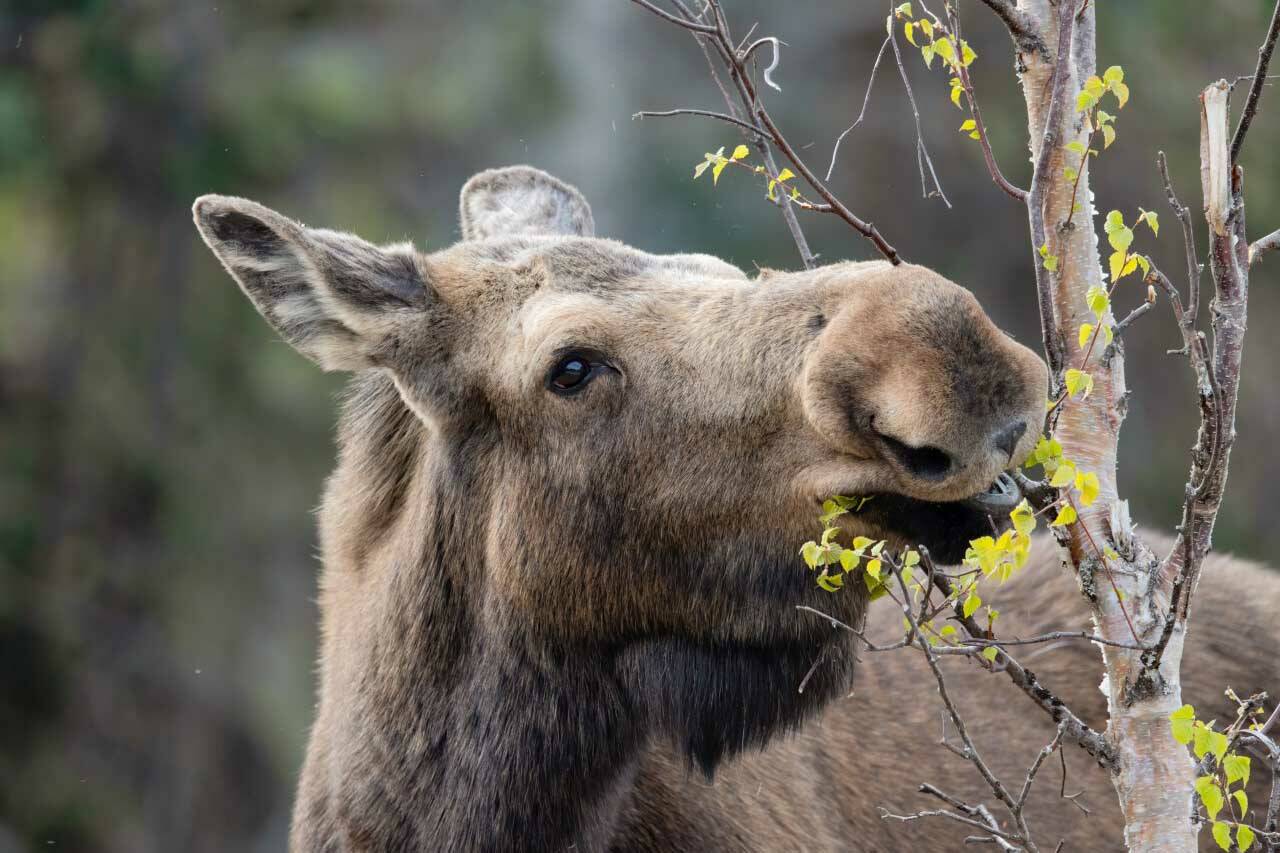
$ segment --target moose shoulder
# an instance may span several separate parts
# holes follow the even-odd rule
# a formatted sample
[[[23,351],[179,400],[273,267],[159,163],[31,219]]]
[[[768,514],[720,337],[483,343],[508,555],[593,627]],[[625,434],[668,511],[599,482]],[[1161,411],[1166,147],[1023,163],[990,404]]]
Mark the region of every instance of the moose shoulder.
[[[653,256],[595,236],[592,213],[578,192],[540,171],[519,167],[477,174],[462,190],[463,241],[431,255],[304,226],[247,200],[205,195],[193,209],[200,233],[260,312],[288,342],[326,369],[354,372],[341,421],[339,461],[319,514],[322,546],[320,700],[296,803],[291,844],[294,851],[455,850],[942,850],[959,845],[954,826],[885,823],[877,807],[908,809],[920,780],[981,797],[964,765],[940,747],[936,689],[910,653],[856,662],[852,635],[796,608],[807,603],[853,625],[864,620],[865,597],[852,587],[835,596],[819,591],[796,557],[822,499],[834,493],[877,497],[846,522],[847,533],[927,546],[949,560],[1008,511],[1008,491],[989,488],[1034,446],[1047,388],[1043,363],[993,325],[969,292],[922,267],[850,262],[754,282],[726,263],[701,255]],[[1211,707],[1227,683],[1242,691],[1277,682],[1279,653],[1264,627],[1280,596],[1265,570],[1221,560],[1209,570],[1187,656],[1190,699]],[[971,720],[995,767],[1024,769],[1053,732],[1009,686],[969,667]],[[1070,787],[1085,787],[1090,817],[1060,799],[1054,783],[1040,784],[1032,814],[1045,837],[1068,837],[1070,850],[1105,850],[1119,845],[1119,817],[1104,774],[1073,756]],[[1038,556],[999,601],[1012,630],[1082,627],[1074,584],[1042,542]],[[1104,724],[1095,652],[1075,645],[1033,660],[1044,680]],[[1228,651],[1241,622],[1260,627],[1253,648]],[[1225,584],[1256,592],[1227,608]],[[871,627],[894,614],[870,607]]]

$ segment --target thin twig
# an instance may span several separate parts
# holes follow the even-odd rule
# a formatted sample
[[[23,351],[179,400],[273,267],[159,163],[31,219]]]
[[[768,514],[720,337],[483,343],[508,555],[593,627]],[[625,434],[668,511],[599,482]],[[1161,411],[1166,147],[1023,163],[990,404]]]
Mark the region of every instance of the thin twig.
[[[1020,50],[1036,50],[1043,52],[1047,49],[1043,38],[1030,18],[1021,11],[1009,0],[980,0],[1002,20]]]
[[[864,95],[862,107],[855,121],[839,135],[833,147],[830,164],[824,180],[831,180],[840,146],[847,135],[855,129],[864,119],[875,78],[883,56],[892,38],[891,34],[883,41],[874,62]]]
[[[1195,325],[1200,299],[1200,280],[1201,268],[1195,248],[1194,230],[1189,209],[1180,202],[1174,191],[1168,169],[1167,162],[1163,151],[1157,151],[1157,165],[1162,178],[1167,199],[1182,227],[1189,290],[1188,301],[1189,313],[1186,320],[1191,326]]]
[[[1082,720],[1058,697],[1039,682],[1038,678],[1004,650],[998,647],[995,665],[1002,666],[1009,678],[1057,723],[1065,726],[1064,733],[1066,739],[1081,746],[1104,767],[1113,768],[1116,761],[1115,749],[1103,734],[1092,729]],[[953,614],[972,638],[982,637],[987,633],[973,618],[964,616],[961,602],[955,602]],[[932,583],[948,601],[956,589],[950,580],[940,573],[932,572]],[[927,566],[933,562],[926,548],[920,548],[921,564]]]
[[[689,116],[695,116],[711,118],[738,126],[745,129],[759,138],[759,131],[755,126],[727,114],[711,111],[696,109],[681,108],[663,111],[639,111],[632,115],[632,120],[656,117]]]
[[[896,30],[891,28],[889,37],[899,73],[904,85],[913,115],[916,132],[916,150],[922,188],[922,195],[927,198],[928,192],[924,173],[926,164],[936,190],[948,209],[952,207],[940,185],[933,163],[925,145],[920,122],[919,112],[896,38]]]
[[[647,0],[632,0],[632,1],[656,15],[670,22],[695,32],[702,33],[710,35],[716,33],[716,27],[698,23],[694,21],[679,17],[659,8]]]
[[[1280,230],[1276,230],[1254,242],[1250,245],[1249,250],[1248,262],[1251,266],[1265,254],[1277,248],[1280,248]]]
[[[948,2],[945,8],[955,43],[955,54],[961,59],[956,64],[959,70],[959,78],[973,117],[978,138],[989,173],[998,187],[1016,200],[1026,203],[1029,192],[1014,185],[1005,178],[996,161],[976,97],[967,66],[961,50],[961,40],[958,17],[953,6]]]
[[[1248,97],[1231,144],[1230,161],[1232,165],[1236,163],[1247,132],[1256,113],[1263,88],[1266,82],[1268,68],[1280,31],[1280,0],[1277,0],[1266,36],[1258,51],[1259,57]]]

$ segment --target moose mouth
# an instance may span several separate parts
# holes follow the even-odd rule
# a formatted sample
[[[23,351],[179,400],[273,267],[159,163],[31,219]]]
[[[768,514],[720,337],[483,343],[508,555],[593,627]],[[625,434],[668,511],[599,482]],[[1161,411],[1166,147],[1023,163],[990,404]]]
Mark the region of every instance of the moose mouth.
[[[1021,490],[1010,474],[1002,472],[987,489],[966,499],[946,502],[933,502],[896,494],[880,493],[859,512],[867,519],[892,532],[907,544],[923,544],[941,563],[957,563],[962,560],[971,539],[1000,532],[1010,526],[1009,514],[1022,499]]]

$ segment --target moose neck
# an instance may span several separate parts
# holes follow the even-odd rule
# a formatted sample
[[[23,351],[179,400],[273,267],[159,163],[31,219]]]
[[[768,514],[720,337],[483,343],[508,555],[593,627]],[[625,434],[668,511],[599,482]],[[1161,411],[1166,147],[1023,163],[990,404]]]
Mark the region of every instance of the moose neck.
[[[329,484],[320,526],[326,563],[323,600],[324,636],[321,707],[303,781],[298,813],[342,815],[338,832],[369,840],[371,849],[561,849],[577,842],[579,850],[602,848],[626,794],[645,735],[641,716],[611,672],[612,662],[582,649],[558,648],[505,628],[486,600],[485,575],[475,555],[482,550],[488,514],[484,479],[455,466],[454,454],[429,446],[437,440],[406,408],[389,380],[371,373],[354,382],[342,421],[340,464]],[[302,802],[324,777],[341,780],[316,793],[325,804]]]
[[[322,804],[300,802],[299,809],[343,818],[340,832],[353,833],[377,849],[604,849],[625,804],[645,748],[656,740],[668,741],[709,776],[722,759],[796,725],[848,686],[852,659],[840,634],[808,636],[804,642],[751,646],[697,642],[677,637],[560,643],[515,622],[486,587],[483,557],[494,474],[462,462],[484,456],[483,447],[445,446],[408,411],[389,380],[372,373],[356,381],[342,420],[340,466],[330,482],[321,521],[325,558],[322,705],[303,780],[303,800],[320,784]],[[819,655],[825,664],[809,672]]]

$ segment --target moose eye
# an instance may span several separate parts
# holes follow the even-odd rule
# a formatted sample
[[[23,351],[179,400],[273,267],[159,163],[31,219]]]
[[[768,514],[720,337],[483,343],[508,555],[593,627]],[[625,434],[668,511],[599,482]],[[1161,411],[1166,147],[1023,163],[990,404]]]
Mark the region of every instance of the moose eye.
[[[574,394],[585,388],[593,377],[609,366],[598,358],[586,353],[574,352],[563,356],[549,372],[546,383],[549,390],[562,395]]]

